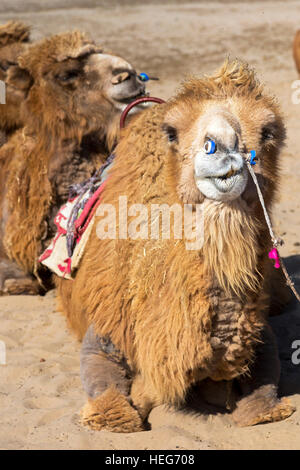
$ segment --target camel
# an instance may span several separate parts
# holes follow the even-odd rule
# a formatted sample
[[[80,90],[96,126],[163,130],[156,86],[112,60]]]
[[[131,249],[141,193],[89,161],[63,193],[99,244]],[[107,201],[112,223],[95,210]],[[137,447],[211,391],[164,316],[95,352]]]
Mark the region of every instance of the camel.
[[[295,35],[293,45],[293,55],[297,71],[298,71],[298,74],[300,74],[300,30],[298,30]]]
[[[9,82],[12,87],[15,80],[28,91],[20,111],[25,126],[14,134],[0,150],[0,185],[1,189],[0,208],[1,225],[0,230],[0,294],[29,294],[42,293],[50,287],[49,272],[43,269],[39,272],[37,259],[47,241],[52,237],[56,227],[53,222],[53,215],[68,198],[69,186],[89,178],[107,158],[118,138],[120,114],[130,101],[145,94],[145,85],[131,65],[122,58],[106,53],[84,34],[78,31],[53,36],[31,45],[29,49],[19,56],[13,75],[9,76]]]
[[[200,392],[207,380],[214,384],[226,384],[226,390],[235,390],[231,407],[232,417],[237,426],[245,426],[285,419],[295,411],[287,398],[277,398],[280,365],[274,335],[267,321],[270,298],[268,284],[269,269],[268,252],[271,243],[261,207],[245,161],[250,150],[255,149],[258,159],[255,169],[269,211],[278,187],[279,171],[279,155],[285,139],[285,129],[281,112],[273,97],[266,95],[254,72],[246,63],[227,61],[214,75],[187,81],[173,98],[140,114],[124,131],[115,152],[115,159],[101,196],[101,200],[83,256],[73,281],[58,277],[56,281],[60,305],[72,329],[83,342],[81,354],[81,380],[89,399],[81,412],[82,423],[94,429],[118,432],[136,432],[146,428],[148,415],[152,408],[162,404],[180,406],[185,402],[192,387]],[[186,204],[190,222],[196,221],[198,209],[204,224],[204,237],[201,244],[188,249],[187,245],[193,237],[184,232],[180,238],[175,225],[168,234],[160,225],[159,237],[150,236],[149,214],[155,204],[183,211]],[[127,198],[128,216],[128,236],[121,235],[120,196]],[[129,226],[137,228],[134,236],[129,236]],[[107,235],[110,225],[114,221],[111,237]],[[108,214],[116,216],[110,220]]]
[[[6,104],[1,106],[0,123],[0,146],[4,144],[12,133],[23,125],[19,111],[22,100],[24,100],[26,95],[26,90],[22,86],[17,88],[17,76],[15,76],[13,87],[8,81],[8,75],[13,76],[17,69],[17,59],[19,55],[27,49],[30,35],[29,27],[23,23],[12,21],[0,26],[0,80],[6,84]]]

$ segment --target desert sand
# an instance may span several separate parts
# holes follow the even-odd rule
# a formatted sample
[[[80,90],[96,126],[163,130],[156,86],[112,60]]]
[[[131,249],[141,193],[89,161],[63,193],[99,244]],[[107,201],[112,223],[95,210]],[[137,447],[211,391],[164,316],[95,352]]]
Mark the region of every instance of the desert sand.
[[[15,19],[23,20],[33,26],[33,39],[39,39],[49,34],[76,29],[87,31],[103,46],[127,58],[138,70],[160,77],[160,82],[151,82],[149,86],[152,95],[166,99],[170,97],[183,79],[190,74],[209,73],[218,67],[227,56],[241,58],[254,66],[269,90],[277,96],[285,114],[288,132],[287,143],[282,155],[282,171],[281,192],[273,214],[276,232],[286,240],[282,252],[296,283],[300,289],[300,216],[299,212],[300,160],[300,104],[292,104],[293,82],[298,79],[292,56],[292,43],[295,32],[300,26],[300,1],[224,1],[216,2],[194,1],[88,1],[54,0],[36,1],[2,0],[0,4],[0,23]],[[189,412],[158,407],[151,412],[149,420],[152,426],[150,431],[132,434],[116,434],[104,431],[96,432],[80,426],[78,413],[86,399],[80,383],[79,370],[79,357],[80,345],[68,330],[63,316],[57,311],[54,290],[43,297],[0,297],[0,340],[5,342],[7,355],[6,365],[0,365],[0,449],[247,449],[300,449],[300,366],[292,363],[292,342],[300,339],[300,308],[294,300],[282,315],[271,320],[278,338],[282,368],[280,393],[289,397],[298,410],[286,421],[247,428],[236,428],[228,414],[208,411],[201,413]]]

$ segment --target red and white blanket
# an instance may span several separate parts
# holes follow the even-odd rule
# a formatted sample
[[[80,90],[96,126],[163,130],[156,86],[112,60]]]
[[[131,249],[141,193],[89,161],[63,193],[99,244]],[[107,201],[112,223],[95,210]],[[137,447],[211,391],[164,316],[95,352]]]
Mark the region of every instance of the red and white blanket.
[[[56,234],[48,248],[43,253],[38,260],[59,276],[68,279],[72,279],[75,271],[78,266],[83,254],[85,246],[91,232],[93,225],[95,212],[101,201],[101,195],[105,184],[104,180],[89,199],[85,203],[84,207],[80,211],[77,218],[74,223],[74,248],[71,255],[68,251],[67,242],[67,234],[68,222],[71,216],[74,206],[81,200],[85,200],[88,191],[82,195],[68,200],[59,210],[54,220],[57,230]]]

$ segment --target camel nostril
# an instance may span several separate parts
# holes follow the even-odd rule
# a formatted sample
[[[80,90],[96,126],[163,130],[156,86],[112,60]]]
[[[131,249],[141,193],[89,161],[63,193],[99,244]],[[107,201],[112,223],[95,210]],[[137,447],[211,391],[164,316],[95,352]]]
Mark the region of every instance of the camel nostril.
[[[119,74],[113,77],[111,83],[114,85],[120,84],[121,83],[132,78],[132,74],[130,74],[130,72],[125,72],[119,73]]]

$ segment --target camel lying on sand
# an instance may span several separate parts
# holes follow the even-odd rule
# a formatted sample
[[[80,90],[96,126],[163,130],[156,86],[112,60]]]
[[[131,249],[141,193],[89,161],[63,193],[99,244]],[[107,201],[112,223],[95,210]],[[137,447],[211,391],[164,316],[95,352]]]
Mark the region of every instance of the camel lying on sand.
[[[267,96],[247,64],[226,62],[214,76],[187,81],[176,96],[166,103],[145,111],[126,129],[116,149],[114,163],[101,196],[101,203],[78,270],[73,280],[57,279],[60,303],[71,327],[83,341],[81,357],[81,378],[89,399],[82,411],[82,421],[93,428],[121,432],[142,431],[150,409],[161,404],[181,405],[192,386],[200,390],[205,381],[238,383],[241,392],[232,407],[234,421],[241,426],[281,420],[291,415],[294,409],[286,398],[278,399],[277,393],[280,365],[273,333],[266,320],[270,304],[268,252],[271,242],[255,187],[249,175],[245,160],[251,150],[255,149],[258,159],[255,169],[269,211],[278,186],[280,153],[285,137],[285,129],[281,113],[275,101]],[[159,217],[150,218],[154,205],[181,213],[178,224],[169,232],[161,227],[156,237],[149,235]],[[184,230],[178,235],[185,209],[191,225],[196,220],[204,220],[204,238],[199,246],[187,249],[192,237]],[[119,197],[126,196],[128,211],[128,232],[124,228]]]
[[[39,255],[55,231],[53,216],[57,210],[67,199],[70,185],[89,178],[107,158],[118,137],[120,114],[129,102],[145,93],[145,85],[131,65],[122,58],[106,53],[80,31],[53,36],[33,45],[19,57],[18,64],[8,78],[9,86],[14,87],[14,79],[18,82],[16,86],[27,90],[26,98],[22,103],[20,111],[25,127],[16,132],[0,150],[0,185],[1,189],[0,208],[0,294],[38,293],[47,289],[49,272],[38,272],[37,261]]]

